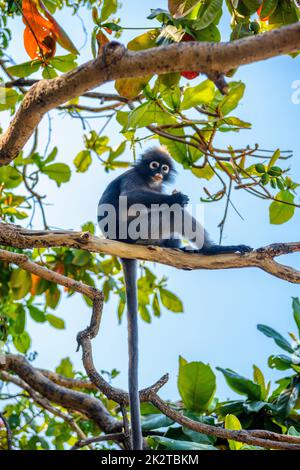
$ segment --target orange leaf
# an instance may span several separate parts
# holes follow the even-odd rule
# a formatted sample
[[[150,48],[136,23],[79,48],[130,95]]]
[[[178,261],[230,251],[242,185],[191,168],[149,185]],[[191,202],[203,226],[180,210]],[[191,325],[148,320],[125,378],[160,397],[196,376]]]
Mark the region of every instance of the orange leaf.
[[[79,52],[74,44],[67,34],[64,30],[58,23],[45,6],[42,1],[43,0],[38,0],[38,2],[39,6],[51,24],[52,28],[56,35],[58,43],[65,49],[72,53],[72,54],[79,55]]]
[[[37,286],[41,280],[42,279],[38,276],[34,274],[31,274],[31,278],[32,282],[31,287],[30,293],[31,291],[31,295],[35,295],[37,290]]]
[[[111,42],[101,30],[97,33],[96,37],[99,48],[100,52],[104,46],[108,43]]]
[[[32,59],[44,57],[53,57],[56,49],[56,40],[57,40],[55,32],[50,22],[41,16],[34,1],[32,0],[22,0],[23,23],[26,25],[24,33],[24,46],[27,53]]]

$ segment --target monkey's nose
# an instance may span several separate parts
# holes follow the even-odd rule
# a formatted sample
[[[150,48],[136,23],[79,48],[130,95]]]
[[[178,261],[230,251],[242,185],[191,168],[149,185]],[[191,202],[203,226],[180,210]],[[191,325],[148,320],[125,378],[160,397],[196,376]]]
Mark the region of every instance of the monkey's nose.
[[[159,181],[163,180],[163,175],[160,173],[156,173],[158,174],[155,174],[153,178],[157,181]]]

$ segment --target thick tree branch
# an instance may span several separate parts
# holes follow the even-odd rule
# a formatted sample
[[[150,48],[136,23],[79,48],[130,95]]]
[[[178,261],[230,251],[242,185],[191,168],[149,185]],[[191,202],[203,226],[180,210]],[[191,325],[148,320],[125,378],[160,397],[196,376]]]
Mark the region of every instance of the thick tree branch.
[[[58,408],[54,407],[47,399],[36,392],[21,379],[8,373],[8,372],[3,371],[0,373],[0,377],[7,382],[11,382],[19,387],[23,390],[27,392],[34,402],[35,402],[42,408],[48,411],[52,414],[64,420],[74,431],[77,435],[80,440],[86,439],[86,435],[84,433],[78,425],[72,416],[67,414]]]
[[[19,109],[6,132],[0,137],[0,165],[6,165],[15,158],[28,140],[41,120],[44,114],[71,99],[81,95],[94,88],[106,82],[120,78],[131,77],[137,77],[156,73],[161,74],[171,72],[195,69],[207,74],[219,74],[241,65],[248,64],[280,55],[295,52],[300,49],[300,22],[262,34],[226,43],[187,42],[168,45],[137,52],[128,51],[118,43],[112,42],[105,47],[102,55],[62,76],[49,80],[43,80],[35,84],[26,95]]]
[[[13,372],[27,384],[32,389],[43,397],[52,402],[62,406],[67,409],[79,411],[98,424],[99,428],[106,433],[120,432],[122,428],[122,423],[113,418],[106,409],[100,400],[86,394],[76,391],[68,389],[54,383],[37,370],[27,361],[25,357],[18,355],[9,354],[3,355],[0,356],[0,371],[8,371]]]
[[[204,269],[215,269],[244,268],[255,267],[263,270],[274,276],[292,283],[300,284],[300,271],[288,266],[283,265],[275,261],[274,258],[283,255],[300,251],[300,242],[278,243],[257,249],[247,255],[231,254],[208,256],[185,253],[179,250],[169,249],[152,246],[134,245],[108,240],[94,236],[87,232],[65,231],[37,231],[24,229],[15,225],[0,223],[0,245],[21,248],[55,247],[64,246],[121,257],[151,261],[187,270]]]

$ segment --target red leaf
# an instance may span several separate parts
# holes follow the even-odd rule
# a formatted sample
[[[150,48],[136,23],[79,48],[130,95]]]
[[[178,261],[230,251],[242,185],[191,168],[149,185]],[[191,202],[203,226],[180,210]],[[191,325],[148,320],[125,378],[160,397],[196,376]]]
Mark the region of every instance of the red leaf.
[[[192,79],[193,79],[200,75],[199,74],[198,72],[190,71],[182,71],[180,75],[187,79],[191,80]]]

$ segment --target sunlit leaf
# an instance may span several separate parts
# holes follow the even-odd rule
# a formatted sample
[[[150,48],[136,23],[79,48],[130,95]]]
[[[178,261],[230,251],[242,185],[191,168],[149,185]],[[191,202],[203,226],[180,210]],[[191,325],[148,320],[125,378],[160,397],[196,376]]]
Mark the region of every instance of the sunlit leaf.
[[[228,414],[225,418],[225,429],[236,430],[241,430],[242,428],[241,424],[238,418],[232,414]],[[231,450],[240,450],[243,445],[243,443],[231,440],[228,440],[229,446]]]
[[[293,216],[295,211],[295,206],[291,204],[293,204],[295,196],[289,191],[287,190],[281,190],[275,197],[276,201],[274,201],[270,204],[269,211],[269,215],[270,223],[278,225],[286,222],[290,220]]]
[[[178,380],[178,390],[186,408],[193,411],[201,411],[206,410],[214,395],[216,386],[216,378],[210,366],[200,362],[192,362],[184,364],[185,363],[180,362]]]

